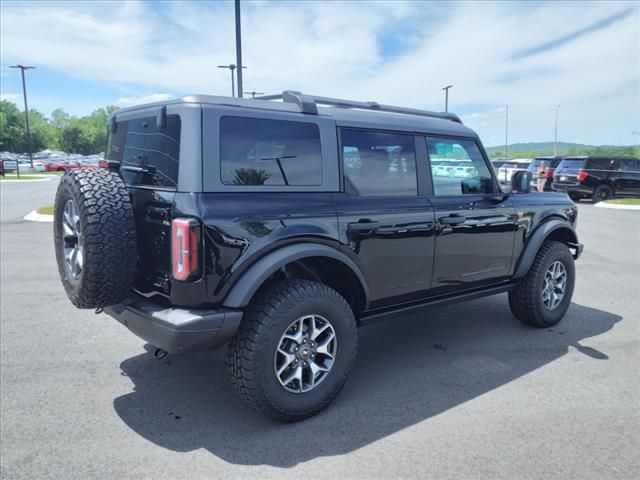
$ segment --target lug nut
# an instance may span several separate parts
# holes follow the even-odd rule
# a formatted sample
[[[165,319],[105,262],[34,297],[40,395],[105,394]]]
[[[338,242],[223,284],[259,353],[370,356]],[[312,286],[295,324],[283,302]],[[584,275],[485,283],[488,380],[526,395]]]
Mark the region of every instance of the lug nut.
[[[305,337],[303,340],[303,343],[307,343],[307,339]]]
[[[303,365],[305,367],[307,367],[307,362],[304,362]]]
[[[299,351],[299,347],[295,347],[295,352],[298,352]]]
[[[295,359],[294,363],[298,363],[300,361],[297,359]]]

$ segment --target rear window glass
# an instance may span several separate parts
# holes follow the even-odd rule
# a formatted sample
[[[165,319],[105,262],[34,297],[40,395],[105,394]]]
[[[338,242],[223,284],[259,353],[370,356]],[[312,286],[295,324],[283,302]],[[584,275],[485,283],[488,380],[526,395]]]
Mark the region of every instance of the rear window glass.
[[[113,162],[119,162],[121,174],[126,184],[170,188],[176,188],[178,180],[178,174],[180,143],[180,117],[176,115],[167,115],[166,127],[157,127],[155,116],[140,118],[117,123],[116,132],[112,134],[107,153],[107,159]]]
[[[547,168],[556,168],[560,163],[562,159],[557,159],[553,158],[555,159],[534,159],[529,166],[529,170],[535,169],[541,166],[541,165],[544,161],[544,167]]]
[[[317,124],[311,123],[228,116],[223,116],[220,122],[220,153],[222,182],[227,185],[304,186],[316,186],[322,184],[322,166],[320,132]]]
[[[585,160],[579,159],[565,159],[559,164],[558,169],[579,169],[583,167],[584,161]]]

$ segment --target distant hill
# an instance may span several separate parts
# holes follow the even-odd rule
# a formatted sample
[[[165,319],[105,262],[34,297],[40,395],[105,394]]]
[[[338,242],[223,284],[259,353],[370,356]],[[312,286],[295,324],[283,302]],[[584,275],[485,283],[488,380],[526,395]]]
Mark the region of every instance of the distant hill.
[[[558,155],[600,155],[631,156],[640,157],[640,147],[636,146],[593,145],[564,142],[558,142]],[[525,143],[516,143],[508,145],[508,155],[512,158],[532,158],[538,156],[548,156],[554,154],[554,142],[529,142]],[[505,149],[504,145],[487,147],[487,152],[491,158],[504,157]]]

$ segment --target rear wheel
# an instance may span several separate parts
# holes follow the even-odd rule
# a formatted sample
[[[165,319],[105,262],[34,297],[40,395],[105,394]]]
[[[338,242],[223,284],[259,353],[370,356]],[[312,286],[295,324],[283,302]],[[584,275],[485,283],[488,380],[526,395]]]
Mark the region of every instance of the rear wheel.
[[[579,194],[571,192],[568,195],[571,200],[575,202],[579,202],[582,197]]]
[[[567,245],[556,241],[545,241],[537,254],[533,264],[526,276],[521,279],[515,289],[509,292],[509,302],[511,310],[515,317],[526,324],[541,328],[555,325],[562,319],[570,305],[575,283],[575,270],[574,259]]]
[[[351,308],[344,298],[336,291],[323,284],[306,280],[291,280],[272,285],[260,292],[247,308],[240,329],[227,348],[228,367],[232,382],[242,397],[251,405],[266,415],[277,420],[288,422],[298,421],[316,414],[326,407],[340,392],[355,361],[357,350],[357,328]]]
[[[593,197],[594,201],[604,201],[610,199],[614,197],[614,191],[612,187],[608,185],[598,185],[594,190]]]

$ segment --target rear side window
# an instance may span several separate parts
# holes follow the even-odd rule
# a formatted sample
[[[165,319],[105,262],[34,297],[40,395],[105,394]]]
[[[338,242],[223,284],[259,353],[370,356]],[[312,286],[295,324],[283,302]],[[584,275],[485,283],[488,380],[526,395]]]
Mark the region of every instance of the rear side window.
[[[417,183],[414,138],[410,135],[371,131],[342,129],[341,138],[343,149],[343,162],[345,175],[350,181],[360,195],[367,196],[404,196],[417,195]]]
[[[167,115],[166,127],[158,127],[154,116],[118,122],[116,132],[112,134],[108,150],[107,159],[114,162],[119,162],[121,174],[126,184],[176,189],[178,178],[181,121],[179,115]]]
[[[590,158],[592,159],[587,159],[586,164],[584,168],[592,170],[612,170],[617,168],[617,163],[618,163],[615,159],[605,158]]]
[[[317,186],[322,184],[322,163],[320,134],[319,127],[313,123],[229,116],[223,116],[220,121],[220,153],[222,182],[227,185],[304,186]]]
[[[427,137],[427,144],[431,165],[431,171],[433,180],[434,194],[438,196],[449,196],[467,194],[487,194],[494,193],[494,185],[490,171],[475,141],[431,137]],[[510,167],[509,163],[505,163],[502,168]]]

